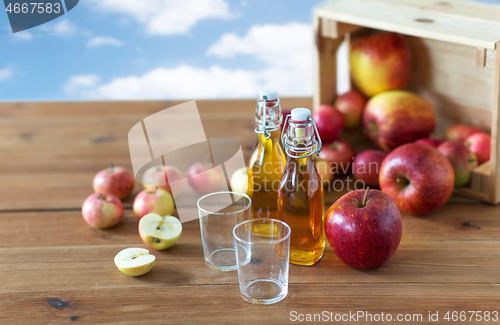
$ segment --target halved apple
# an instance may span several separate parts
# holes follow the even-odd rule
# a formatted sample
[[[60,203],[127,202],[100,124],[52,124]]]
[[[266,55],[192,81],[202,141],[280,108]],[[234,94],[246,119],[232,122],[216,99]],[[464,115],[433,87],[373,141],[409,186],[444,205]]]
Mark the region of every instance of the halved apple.
[[[182,232],[182,224],[176,217],[170,216],[161,216],[155,213],[150,213],[141,218],[138,228],[140,236],[144,243],[152,248],[159,250],[164,250],[174,245],[179,238]]]
[[[115,264],[119,270],[125,274],[132,276],[140,276],[145,274],[149,272],[155,260],[155,256],[149,253],[148,249],[140,248],[128,248],[124,249],[117,254],[114,259]]]

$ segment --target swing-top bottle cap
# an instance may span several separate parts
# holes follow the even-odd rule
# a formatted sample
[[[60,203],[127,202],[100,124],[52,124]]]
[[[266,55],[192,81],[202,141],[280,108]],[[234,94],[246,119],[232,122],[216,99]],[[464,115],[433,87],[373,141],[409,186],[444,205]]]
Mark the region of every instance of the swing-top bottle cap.
[[[311,114],[311,112],[309,109],[305,108],[296,108],[291,110],[291,119],[294,121],[299,122],[306,121],[310,118]]]
[[[272,101],[278,98],[276,89],[271,89],[271,88],[269,89],[264,89],[259,92],[259,99],[263,100]]]

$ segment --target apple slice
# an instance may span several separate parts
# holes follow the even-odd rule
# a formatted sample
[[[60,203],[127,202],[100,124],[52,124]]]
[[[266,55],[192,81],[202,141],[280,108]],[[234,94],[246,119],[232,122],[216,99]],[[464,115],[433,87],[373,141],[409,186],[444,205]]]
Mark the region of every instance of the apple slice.
[[[132,276],[140,276],[145,274],[149,272],[155,260],[155,256],[149,253],[148,249],[140,248],[128,248],[124,249],[117,254],[114,259],[115,264],[119,270],[125,274]]]
[[[182,224],[176,217],[170,216],[161,216],[155,213],[150,213],[141,218],[138,227],[140,236],[144,243],[153,248],[159,250],[164,250],[174,245],[179,238],[182,232]]]

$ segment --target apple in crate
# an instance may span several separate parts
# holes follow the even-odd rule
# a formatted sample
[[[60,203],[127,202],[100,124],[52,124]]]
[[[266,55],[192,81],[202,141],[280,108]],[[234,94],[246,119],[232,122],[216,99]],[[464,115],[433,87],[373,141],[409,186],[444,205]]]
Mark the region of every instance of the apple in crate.
[[[124,199],[130,195],[133,190],[135,184],[135,180],[133,175],[129,171],[123,167],[116,166],[115,168],[113,164],[110,164],[110,167],[99,172],[95,176],[93,180],[93,188],[95,193],[104,192],[111,193],[120,199]]]
[[[201,194],[207,194],[218,190],[222,183],[223,178],[224,178],[221,172],[218,168],[214,168],[212,164],[199,162],[194,164],[189,168],[187,172],[188,182],[193,189],[197,192]]]
[[[152,213],[156,213],[162,215],[169,215],[173,213],[174,209],[174,202],[171,194],[165,190],[157,188],[152,190],[150,189],[141,191],[135,198],[133,205],[133,210],[138,219],[140,219],[147,214]]]
[[[348,143],[343,141],[336,141],[328,145],[322,146],[320,157],[324,159],[330,163],[332,170],[334,174],[342,175],[346,175],[351,174],[352,170],[352,166],[355,155],[355,151],[353,147]]]
[[[396,251],[400,243],[402,235],[402,223],[400,211],[392,198],[381,191],[368,189],[351,191],[336,201],[328,210],[325,217],[325,231],[327,239],[338,258],[344,263],[350,267],[358,269],[371,269],[379,267],[386,263]]]
[[[422,138],[415,141],[414,142],[414,143],[419,144],[423,144],[431,146],[436,148],[440,145],[445,141],[445,139],[439,138]]]
[[[468,137],[466,139],[464,143],[469,149],[472,152],[476,155],[479,164],[481,164],[489,160],[490,160],[491,146],[491,137],[487,134],[483,132],[478,132],[480,133],[475,133]]]
[[[358,127],[361,123],[361,118],[364,107],[366,103],[366,98],[360,93],[356,90],[352,89],[337,98],[333,106],[341,113],[342,113],[345,119],[345,128],[352,129]]]
[[[327,185],[332,181],[334,177],[333,170],[329,162],[326,160],[316,155],[314,155],[314,159],[317,171],[322,181],[323,186]]]
[[[387,153],[383,151],[377,150],[365,150],[357,155],[353,163],[353,172],[356,179],[363,181],[367,185],[379,187],[379,173],[381,165],[384,159],[387,155]]]
[[[126,248],[118,253],[114,258],[114,262],[117,268],[123,273],[127,275],[134,276],[140,276],[148,273],[151,269],[155,260],[155,256],[149,253],[148,249],[142,248]]]
[[[445,135],[446,139],[450,141],[458,141],[462,142],[464,141],[470,136],[476,133],[483,132],[482,129],[468,125],[464,124],[455,124],[448,128]]]
[[[156,187],[163,189],[169,192],[174,196],[180,192],[182,188],[183,184],[183,176],[180,170],[173,166],[165,165],[167,166],[159,165],[148,168],[145,172],[144,171],[142,182],[144,189],[153,189]]]
[[[231,187],[232,191],[247,194],[248,190],[248,167],[242,167],[234,172],[231,177],[230,182]]]
[[[381,93],[375,96],[368,101],[363,114],[363,128],[364,132],[373,143],[381,149],[387,152],[403,144],[409,143],[421,138],[428,137],[434,130],[436,123],[436,119],[432,105],[428,101],[409,91],[393,90]]]
[[[444,205],[451,196],[454,186],[455,180],[453,167],[445,156],[439,152],[436,148],[426,145],[410,143],[397,148],[388,154],[382,164],[379,175],[379,181],[381,190],[393,198],[401,211],[415,215],[425,215]]]
[[[169,248],[175,244],[179,238],[182,232],[182,224],[175,216],[161,216],[155,213],[150,213],[140,219],[138,228],[140,237],[146,245],[157,250],[163,250]]]
[[[458,187],[466,185],[470,181],[471,175],[472,170],[478,165],[478,161],[476,156],[463,143],[456,141],[446,141],[437,148],[443,155],[447,157],[451,164],[454,170],[455,176],[455,186]]]
[[[313,119],[315,122],[319,134],[321,139],[324,144],[330,143],[340,138],[344,130],[345,123],[345,119],[343,115],[336,109],[332,105],[322,104],[313,114]]]
[[[100,229],[104,229],[112,227],[119,223],[123,215],[123,209],[121,201],[114,195],[110,193],[103,192],[101,193],[93,193],[85,200],[82,206],[82,214],[85,221],[92,227]]]
[[[412,54],[408,42],[404,36],[398,34],[385,32],[381,32],[367,36],[355,40],[352,46],[349,58],[352,78],[355,84],[366,96],[370,97],[385,91],[395,89],[403,89],[407,84],[410,79]]]
[[[287,116],[292,114],[290,109],[283,109],[282,112],[282,117],[281,132],[282,132],[286,119]]]

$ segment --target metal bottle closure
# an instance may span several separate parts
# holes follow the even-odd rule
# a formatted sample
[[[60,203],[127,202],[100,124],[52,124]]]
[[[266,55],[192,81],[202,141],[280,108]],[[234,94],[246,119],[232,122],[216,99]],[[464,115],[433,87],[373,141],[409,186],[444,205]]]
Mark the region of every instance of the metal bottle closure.
[[[322,144],[320,136],[314,121],[310,116],[310,110],[303,108],[297,108],[292,110],[292,114],[288,115],[285,120],[281,138],[284,150],[287,155],[292,158],[304,158],[314,154],[320,155]],[[301,129],[307,133],[307,129],[313,127],[314,135],[310,134],[308,140],[305,136],[304,139],[310,143],[301,142],[299,147],[288,135],[289,128],[296,131]],[[303,121],[297,121],[292,118],[295,115],[302,116]],[[302,110],[297,114],[293,114],[295,110]],[[297,137],[295,133],[293,137]]]
[[[279,110],[280,118],[278,125],[274,127],[266,127],[268,114],[267,116],[268,107],[267,106],[268,102],[273,102],[273,106],[276,106],[280,107],[280,101],[279,97],[275,97],[277,98],[269,101],[267,95],[263,95],[261,100],[260,97],[257,101],[258,105],[263,105],[263,114],[260,123],[256,120],[257,127],[255,128],[254,132],[259,134],[263,133],[265,138],[265,139],[269,139],[271,135],[269,131],[268,130],[272,131],[280,127],[282,120],[281,110]]]

